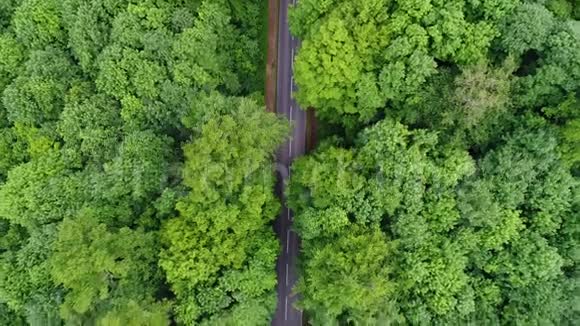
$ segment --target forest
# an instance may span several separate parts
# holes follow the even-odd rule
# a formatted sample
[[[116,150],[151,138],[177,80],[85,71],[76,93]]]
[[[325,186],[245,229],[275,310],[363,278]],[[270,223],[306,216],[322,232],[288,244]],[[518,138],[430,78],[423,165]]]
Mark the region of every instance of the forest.
[[[0,13],[0,325],[103,325],[107,326],[156,325],[268,325],[275,305],[275,262],[280,246],[270,225],[281,205],[274,194],[273,152],[288,135],[288,123],[263,109],[265,5],[261,0],[1,0]]]
[[[297,291],[303,296],[300,304],[314,325],[576,325],[580,319],[579,247],[580,229],[580,2],[573,0],[300,0],[290,13],[290,29],[303,42],[294,64],[298,103],[315,110],[319,121],[320,143],[315,152],[294,162],[288,194],[290,207],[296,212],[295,227],[302,240],[301,273]]]
[[[298,104],[317,113],[318,148],[294,162],[285,198],[295,214],[294,229],[301,238],[299,281],[294,291],[310,325],[576,325],[580,314],[580,0],[297,0],[290,10],[290,30],[302,43],[293,66]],[[282,248],[272,227],[282,205],[275,193],[275,152],[290,136],[291,124],[264,109],[267,0],[0,0],[0,326],[47,325],[143,326],[180,325],[270,325],[276,306],[276,260]]]

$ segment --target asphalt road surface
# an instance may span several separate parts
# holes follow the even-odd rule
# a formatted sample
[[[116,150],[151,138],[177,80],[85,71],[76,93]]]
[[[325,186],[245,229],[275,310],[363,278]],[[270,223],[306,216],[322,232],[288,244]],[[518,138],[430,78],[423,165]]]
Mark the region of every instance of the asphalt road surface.
[[[300,109],[292,97],[292,93],[296,90],[293,77],[293,66],[294,56],[300,43],[290,35],[288,24],[288,6],[292,4],[297,0],[280,0],[278,50],[277,97],[276,101],[277,113],[286,117],[292,124],[293,130],[291,139],[281,147],[277,155],[277,169],[282,179],[277,190],[282,194],[291,174],[289,168],[294,158],[303,155],[306,150],[306,113]],[[294,214],[283,204],[281,213],[276,223],[275,228],[282,245],[282,251],[278,259],[277,268],[278,283],[277,288],[278,302],[277,309],[272,322],[273,326],[290,325],[302,325],[302,312],[294,307],[297,297],[292,291],[297,279],[296,263],[300,245],[298,237],[291,229]]]

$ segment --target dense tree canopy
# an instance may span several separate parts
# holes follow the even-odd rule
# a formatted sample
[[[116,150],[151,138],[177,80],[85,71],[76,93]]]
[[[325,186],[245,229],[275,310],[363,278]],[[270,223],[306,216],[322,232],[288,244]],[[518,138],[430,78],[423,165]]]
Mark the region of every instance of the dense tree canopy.
[[[299,303],[309,313],[313,325],[468,325],[573,325],[580,317],[578,306],[578,245],[579,233],[580,111],[580,35],[578,31],[578,1],[541,1],[409,1],[405,0],[343,1],[300,1],[290,13],[292,32],[303,41],[295,61],[296,97],[301,106],[314,108],[324,131],[319,148],[311,155],[295,161],[289,190],[289,204],[296,212],[295,228],[302,239],[301,276],[297,289],[303,296]]]
[[[159,275],[155,275],[156,251],[153,234],[127,228],[122,228],[115,232],[108,231],[106,224],[100,223],[97,211],[93,209],[82,209],[74,219],[65,219],[60,225],[58,237],[54,246],[54,253],[50,259],[52,277],[56,284],[61,284],[67,291],[60,309],[63,318],[73,323],[80,324],[94,323],[106,325],[111,321],[117,319],[125,320],[128,325],[138,325],[148,323],[160,325],[166,324],[168,319],[167,308],[158,303],[153,304],[155,292],[159,285]],[[132,305],[132,312],[127,312]]]
[[[537,324],[574,322],[573,301],[570,297],[575,285],[569,274],[575,267],[575,248],[578,212],[577,183],[559,159],[556,137],[543,126],[522,125],[475,163],[465,150],[454,149],[440,142],[435,134],[421,130],[411,131],[399,124],[386,120],[360,133],[352,150],[331,144],[323,147],[312,156],[299,160],[294,166],[290,202],[298,214],[296,227],[303,239],[303,276],[298,287],[305,297],[301,304],[313,313],[315,322],[332,324],[335,319],[363,324],[389,322],[419,324],[467,323],[471,321],[507,324],[522,322]]]
[[[296,82],[301,90],[296,95],[301,105],[315,107],[322,118],[351,127],[371,121],[387,103],[391,104],[413,102],[416,93],[421,89],[428,78],[437,72],[438,61],[463,65],[476,63],[485,58],[494,38],[498,33],[498,21],[516,5],[511,1],[396,1],[396,6],[390,0],[356,1],[338,1],[303,1],[291,13],[291,26],[296,35],[303,38],[302,48],[296,60]]]
[[[264,111],[258,100],[263,88],[262,18],[265,9],[263,1],[67,0],[17,0],[0,2],[0,325],[146,325],[193,324],[268,325],[275,305],[275,261],[279,247],[270,225],[280,206],[273,194],[272,153],[288,132],[284,123]]]
[[[232,115],[211,117],[202,128],[199,138],[184,146],[185,162],[183,183],[192,190],[176,204],[179,215],[166,221],[161,234],[166,247],[161,253],[160,263],[177,298],[178,308],[178,319],[186,325],[194,324],[199,321],[205,325],[267,325],[275,303],[274,288],[276,284],[276,276],[273,272],[279,247],[270,223],[280,207],[273,194],[274,178],[271,156],[286,133],[286,126],[276,118],[261,112],[261,108],[244,98],[235,102],[238,106]]]
[[[302,41],[294,65],[298,104],[315,109],[322,132],[317,150],[295,161],[287,190],[288,205],[295,212],[294,229],[302,240],[298,283],[294,290],[312,325],[574,325],[580,318],[579,299],[580,178],[580,2],[569,0],[300,0],[290,10],[291,31]],[[281,206],[275,196],[274,152],[290,133],[285,122],[262,108],[266,4],[265,0],[2,0],[0,8],[0,325],[269,325],[276,305],[275,260],[281,249],[271,226]]]

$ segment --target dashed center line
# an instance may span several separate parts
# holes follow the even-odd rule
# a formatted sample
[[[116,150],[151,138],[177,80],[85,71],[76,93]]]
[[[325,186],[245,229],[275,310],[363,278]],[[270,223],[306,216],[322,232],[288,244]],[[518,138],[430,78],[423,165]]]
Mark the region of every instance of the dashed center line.
[[[290,236],[290,230],[287,231],[287,236],[286,251],[287,255],[289,253],[289,249],[290,239],[289,234]]]
[[[285,300],[285,310],[284,317],[285,315],[284,319],[287,320],[288,318],[288,297],[286,297]]]
[[[289,141],[289,158],[291,158],[292,154],[293,136]],[[290,109],[290,121],[294,121],[292,119],[293,111],[293,107],[291,104]]]
[[[290,265],[286,264],[286,276],[285,280],[286,282],[286,286],[288,286],[288,272],[289,266]]]

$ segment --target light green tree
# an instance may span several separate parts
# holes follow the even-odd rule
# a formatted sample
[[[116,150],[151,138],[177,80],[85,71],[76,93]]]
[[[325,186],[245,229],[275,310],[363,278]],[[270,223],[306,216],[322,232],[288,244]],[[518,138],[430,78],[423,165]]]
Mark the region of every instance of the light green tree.
[[[177,298],[177,319],[184,324],[264,325],[268,324],[275,305],[274,289],[276,282],[274,267],[279,248],[270,224],[280,207],[273,194],[274,174],[271,158],[275,150],[288,131],[282,120],[268,113],[251,101],[244,99],[235,102],[240,106],[232,113],[210,117],[202,126],[200,132],[192,142],[184,146],[185,162],[183,169],[184,184],[189,188],[188,195],[177,203],[178,216],[168,220],[162,230],[162,238],[166,248],[161,253],[160,263]]]
[[[162,304],[154,303],[154,294],[160,280],[156,268],[156,255],[154,234],[124,228],[114,231],[108,230],[107,226],[101,222],[97,210],[88,208],[80,211],[74,219],[65,219],[59,227],[58,237],[54,244],[54,254],[50,257],[51,274],[56,284],[61,285],[67,290],[63,303],[60,307],[60,314],[65,321],[75,324],[95,323],[99,325],[119,324],[124,320],[127,325],[168,325],[167,307]]]

